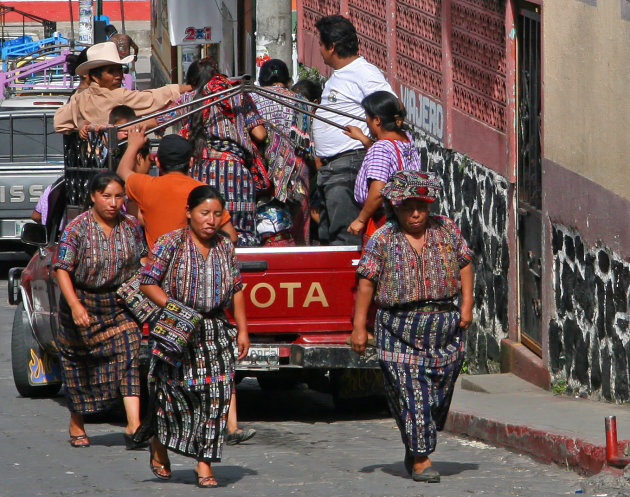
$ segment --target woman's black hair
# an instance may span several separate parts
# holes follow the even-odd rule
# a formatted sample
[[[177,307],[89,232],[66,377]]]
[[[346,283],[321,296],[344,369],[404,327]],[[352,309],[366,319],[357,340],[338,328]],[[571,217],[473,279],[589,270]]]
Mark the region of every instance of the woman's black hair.
[[[208,185],[201,185],[194,188],[190,193],[187,200],[187,210],[192,211],[196,207],[206,200],[213,199],[218,200],[223,208],[225,207],[225,201],[218,191],[214,188]]]
[[[340,15],[333,15],[320,18],[314,25],[318,30],[320,35],[320,39],[324,46],[329,49],[334,45],[335,52],[339,57],[344,58],[350,57],[358,54],[358,39],[355,27],[348,19]]]
[[[210,80],[214,76],[219,73],[218,65],[216,61],[211,57],[206,57],[196,62],[198,71],[195,85],[191,84],[199,92]]]
[[[196,158],[200,157],[207,142],[207,135],[203,120],[203,112],[196,112],[191,116],[188,140],[193,145],[193,154]],[[190,84],[195,87],[196,91],[195,95],[195,99],[201,96],[201,92],[213,76],[219,73],[217,61],[210,57],[205,57],[197,62],[197,80],[195,85]]]
[[[104,171],[93,176],[88,183],[88,193],[85,205],[85,211],[93,205],[93,203],[90,196],[98,192],[103,192],[111,182],[117,182],[124,190],[125,186],[125,182],[119,175],[112,171]]]
[[[305,97],[308,101],[317,103],[321,101],[322,89],[321,85],[314,81],[307,79],[302,79],[292,86],[291,90]]]
[[[76,68],[81,64],[87,61],[87,52],[88,48],[84,48],[79,54],[68,54],[66,57],[66,63],[68,71],[71,76],[76,76]]]
[[[361,104],[367,115],[372,118],[379,117],[381,121],[382,128],[388,131],[402,131],[406,129],[403,124],[406,112],[396,96],[386,91],[377,91],[367,96],[362,100]]]
[[[198,83],[199,77],[199,60],[194,60],[189,66],[186,73],[185,80],[186,84],[196,88]]]
[[[287,65],[281,59],[269,59],[261,66],[258,79],[259,84],[263,87],[270,86],[276,83],[281,83],[287,86],[291,80],[291,79]]]

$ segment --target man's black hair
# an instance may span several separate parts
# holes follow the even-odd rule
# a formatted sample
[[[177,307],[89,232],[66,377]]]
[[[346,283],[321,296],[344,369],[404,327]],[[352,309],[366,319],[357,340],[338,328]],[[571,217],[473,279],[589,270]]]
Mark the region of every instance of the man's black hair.
[[[340,15],[333,15],[320,18],[315,25],[319,32],[321,41],[326,48],[330,48],[334,45],[335,51],[338,56],[342,58],[350,57],[358,54],[358,39],[355,27],[348,19]]]

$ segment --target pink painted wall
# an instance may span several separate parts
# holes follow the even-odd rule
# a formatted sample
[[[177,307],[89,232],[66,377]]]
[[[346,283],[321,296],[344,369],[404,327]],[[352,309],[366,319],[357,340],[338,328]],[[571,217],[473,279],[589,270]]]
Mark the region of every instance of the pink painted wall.
[[[332,71],[323,64],[318,47],[318,34],[314,26],[316,20],[325,15],[340,14],[349,17],[357,29],[361,55],[382,69],[407,108],[408,118],[415,126],[432,135],[448,147],[466,155],[512,180],[515,160],[514,95],[508,90],[514,88],[513,43],[508,35],[512,27],[511,2],[479,0],[301,0],[298,4],[298,59],[307,66],[316,67],[327,76]]]

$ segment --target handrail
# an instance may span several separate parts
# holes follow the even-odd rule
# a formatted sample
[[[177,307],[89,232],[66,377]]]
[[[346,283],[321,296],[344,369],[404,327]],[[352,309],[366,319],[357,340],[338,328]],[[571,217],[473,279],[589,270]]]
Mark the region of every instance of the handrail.
[[[289,96],[263,88],[254,85],[250,82],[243,82],[236,86],[200,97],[188,102],[164,109],[142,117],[115,128],[119,129],[128,128],[134,125],[140,124],[145,121],[183,108],[192,106],[217,96],[226,94],[229,92],[234,92],[218,101],[222,101],[237,94],[245,92],[254,92],[304,114],[345,131],[346,127],[326,118],[320,116],[302,107],[292,105],[282,99],[287,99],[295,101],[307,107],[314,107],[326,110],[336,114],[351,118],[361,122],[367,122],[363,117],[357,116],[328,107],[312,103],[303,99]],[[156,127],[146,131],[147,134],[166,128],[200,110],[210,107],[212,103],[194,109],[170,120]]]
[[[204,105],[194,109],[176,118],[166,122],[160,125],[145,131],[145,135],[156,132],[169,126],[174,122],[178,121],[195,113],[217,104],[240,93],[242,84],[228,90],[223,90],[212,95],[216,95],[220,93],[224,94],[223,96],[212,101]],[[164,113],[164,111],[159,111],[159,112],[148,115],[122,125],[112,127],[117,131],[120,129],[127,128]],[[118,146],[125,144],[128,140],[123,140],[116,144]],[[205,96],[202,100],[207,100],[209,96]],[[179,108],[183,107],[183,105],[177,107]],[[228,91],[232,91],[229,93],[225,93]],[[172,112],[172,108],[168,110]],[[193,104],[192,103],[186,104],[187,105]],[[115,133],[112,134],[116,137]],[[197,100],[198,103],[201,100]]]
[[[142,122],[171,112],[203,102],[207,100],[233,91],[239,88],[237,94],[241,92],[240,90],[244,85],[240,83],[239,85],[223,90],[203,96],[189,102],[166,108],[144,116],[133,121],[124,124],[121,128],[126,127],[131,127],[131,126]],[[170,123],[176,122],[185,116],[180,116],[168,122]]]
[[[258,87],[254,87],[254,92],[264,97],[281,104],[287,107],[303,113],[315,119],[317,119],[327,124],[331,125],[345,131],[346,127],[326,118],[319,116],[314,113],[288,103],[287,102],[270,95],[273,94],[278,94],[274,92],[260,92]],[[338,113],[341,115],[348,115],[347,113],[339,111]],[[364,119],[360,118],[352,117],[360,121],[365,121]],[[308,105],[308,101],[304,101],[304,105]]]
[[[256,86],[252,85],[253,91],[266,97],[269,95],[275,95],[287,99],[302,103],[307,103],[307,105],[314,108],[323,110],[327,111],[346,117],[363,122],[367,122],[366,119],[353,115],[349,113],[311,102],[298,98],[289,96],[282,93],[271,90],[265,87]],[[318,116],[317,118],[321,120]]]
[[[60,44],[43,46],[38,49],[33,51],[29,53],[24,54],[16,58],[9,61],[14,64],[18,64],[24,60],[28,61],[32,60],[36,60],[41,57],[45,57],[55,53],[56,52],[60,54],[63,50],[68,50],[71,52],[78,53],[78,47],[69,43],[65,44]]]

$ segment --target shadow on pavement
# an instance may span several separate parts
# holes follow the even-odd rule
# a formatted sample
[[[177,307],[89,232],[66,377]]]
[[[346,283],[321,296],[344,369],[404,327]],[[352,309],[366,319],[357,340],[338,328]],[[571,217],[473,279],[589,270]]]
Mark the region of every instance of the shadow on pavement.
[[[452,476],[467,471],[471,471],[478,470],[479,464],[469,463],[445,462],[437,461],[433,461],[433,465],[438,472],[443,476]],[[366,466],[359,471],[362,473],[372,473],[379,469],[383,472],[393,476],[401,476],[407,478],[411,478],[407,473],[403,461],[387,464],[381,464]]]
[[[461,473],[465,471],[473,471],[479,469],[479,465],[475,463],[462,463],[447,461],[437,461],[433,460],[434,467],[438,470],[441,475],[446,476],[450,476],[455,475]]]
[[[239,422],[256,421],[274,421],[331,422],[345,420],[359,420],[380,419],[390,417],[385,400],[378,397],[360,398],[350,402],[344,402],[344,409],[336,408],[332,395],[312,390],[302,383],[282,389],[264,390],[259,387],[255,379],[247,378],[239,384],[237,391],[238,413]]]

